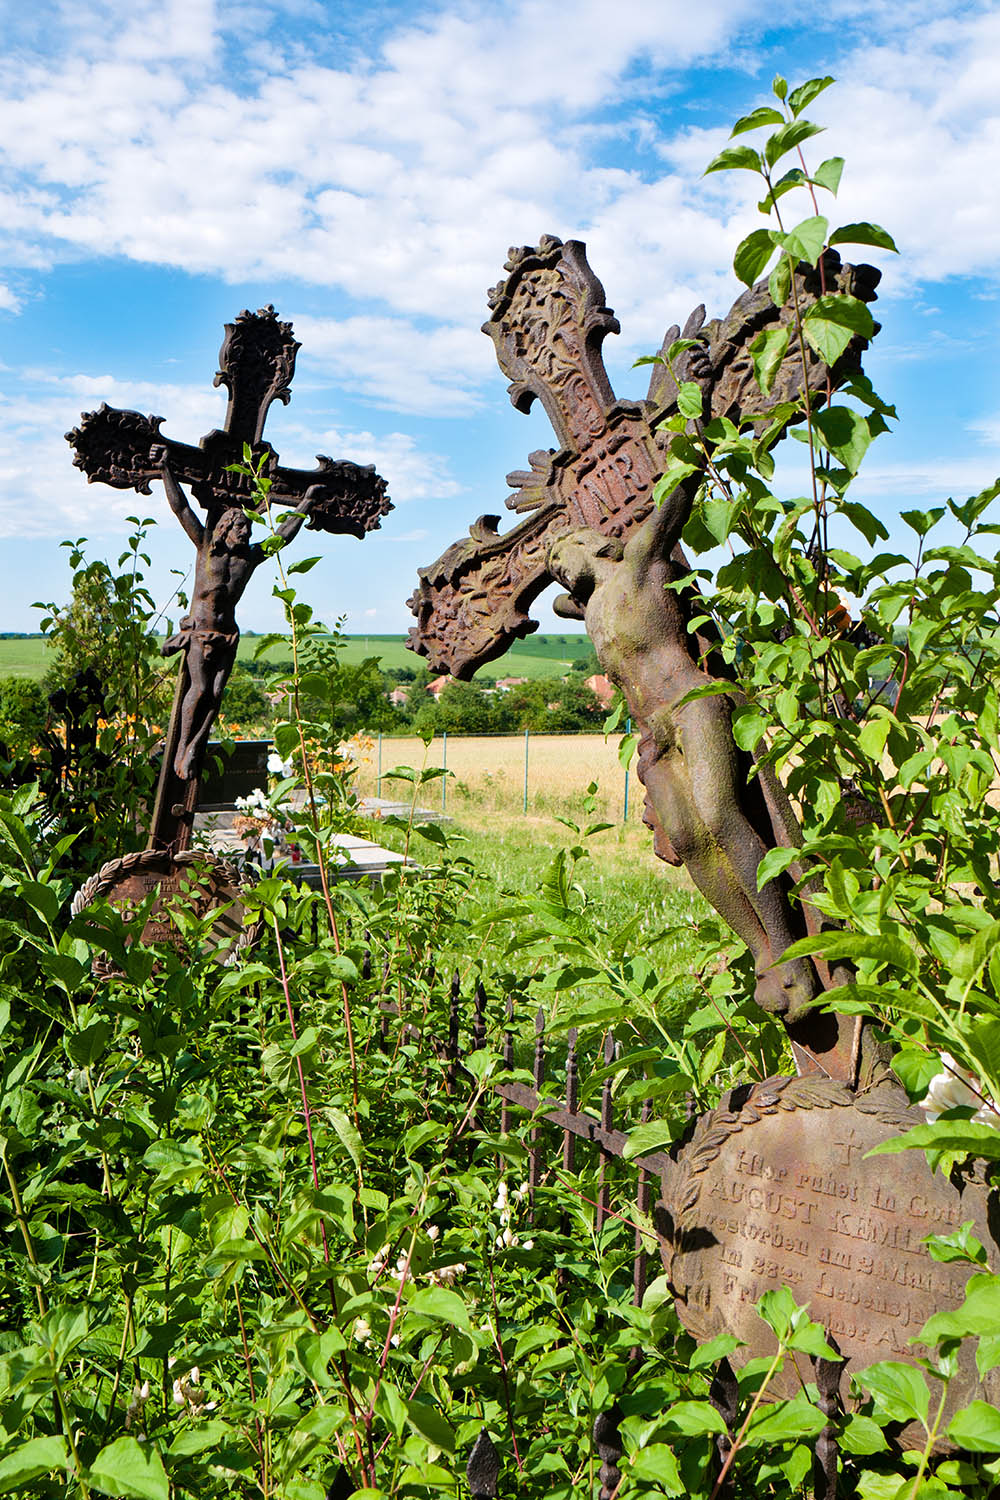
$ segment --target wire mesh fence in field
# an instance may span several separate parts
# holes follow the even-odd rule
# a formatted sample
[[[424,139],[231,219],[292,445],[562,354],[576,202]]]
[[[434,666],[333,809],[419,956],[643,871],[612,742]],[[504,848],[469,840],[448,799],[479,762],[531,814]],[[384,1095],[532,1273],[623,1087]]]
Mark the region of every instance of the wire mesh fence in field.
[[[642,791],[633,771],[627,773],[618,759],[619,736],[521,734],[508,736],[436,735],[427,748],[418,737],[374,737],[361,754],[357,784],[360,794],[407,797],[409,789],[404,782],[391,780],[388,775],[396,766],[444,767],[452,774],[442,782],[429,783],[421,796],[422,805],[440,807],[459,818],[464,808],[531,815],[580,814],[589,784],[598,783],[593,816],[615,823],[641,821]]]

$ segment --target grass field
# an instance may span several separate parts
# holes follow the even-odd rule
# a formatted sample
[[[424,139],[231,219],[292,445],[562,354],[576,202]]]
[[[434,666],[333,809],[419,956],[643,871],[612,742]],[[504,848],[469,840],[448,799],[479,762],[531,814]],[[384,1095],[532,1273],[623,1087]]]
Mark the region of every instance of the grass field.
[[[524,737],[448,737],[447,764],[457,775],[444,789],[450,852],[469,856],[477,873],[474,889],[477,904],[503,903],[503,895],[535,893],[558,850],[579,843],[579,837],[561,818],[580,825],[604,821],[612,825],[584,841],[589,854],[577,864],[574,876],[601,926],[614,930],[639,917],[631,951],[644,953],[662,974],[677,973],[676,1004],[684,1010],[695,1002],[690,970],[694,924],[711,913],[684,870],[665,865],[653,855],[651,834],[641,823],[642,787],[631,777],[628,822],[623,821],[624,772],[617,758],[615,737],[606,744],[602,735],[536,736],[528,738],[528,813],[523,812]],[[408,781],[388,779],[384,773],[395,765],[441,766],[443,746],[440,737],[426,751],[420,739],[383,739],[382,796],[406,801],[413,795]],[[375,792],[378,779],[377,743],[363,753],[356,785],[360,792]],[[399,850],[405,839],[402,829],[365,822],[363,833]],[[440,813],[442,802],[440,778],[417,789],[416,805]],[[420,862],[436,860],[440,851],[413,834],[411,852]],[[480,956],[479,949],[442,956],[461,970]],[[600,785],[593,814],[583,808],[587,786],[594,779]]]
[[[560,636],[546,635],[531,637],[485,670],[487,675],[495,677],[517,676],[533,679],[563,675],[577,658],[589,656],[592,648],[586,634]],[[379,656],[386,672],[402,667],[417,668],[424,662],[406,647],[404,635],[355,635],[344,638],[343,659],[348,664],[355,664],[369,656]],[[39,636],[0,639],[0,676],[19,676],[40,679],[46,670],[49,648],[45,639]],[[253,636],[244,636],[240,643],[239,660],[247,660],[253,657],[257,641]],[[291,655],[286,647],[277,647],[268,653],[267,659],[284,662]]]

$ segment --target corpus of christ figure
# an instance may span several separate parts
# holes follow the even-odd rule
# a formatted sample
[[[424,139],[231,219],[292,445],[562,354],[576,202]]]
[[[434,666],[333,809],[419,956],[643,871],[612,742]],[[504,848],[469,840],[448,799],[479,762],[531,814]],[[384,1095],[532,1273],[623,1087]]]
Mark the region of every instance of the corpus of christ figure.
[[[320,455],[313,471],[284,468],[262,432],[272,402],[288,403],[298,346],[289,323],[280,321],[271,306],[254,313],[244,310],[226,329],[214,385],[227,387],[229,398],[224,425],[193,446],[165,438],[160,431],[163,418],[107,407],[83,415],[80,426],[66,435],[75,451],[74,462],[91,480],[149,495],[153,480],[162,480],[169,505],[197,550],[190,610],[163,650],[183,655],[150,836],[150,847],[180,852],[189,844],[202,762],[224,689],[235,661],[239,637],[235,609],[255,569],[265,557],[264,548],[251,541],[251,511],[272,505],[287,512],[275,531],[288,541],[306,520],[311,528],[363,538],[391,508],[384,481],[372,468]],[[269,481],[266,501],[262,502],[244,460],[248,451],[255,471]],[[200,519],[182,488],[184,483],[205,514]]]
[[[187,681],[180,703],[173,765],[176,775],[183,781],[196,775],[221,703],[223,692],[236,660],[240,632],[236,620],[236,607],[254,571],[267,556],[260,543],[250,542],[252,522],[242,507],[211,498],[204,522],[199,520],[170,468],[166,445],[153,445],[149,462],[159,469],[169,506],[197,550],[189,614],[180,621],[180,630],[162,644],[163,656],[184,651]],[[296,535],[314,504],[330,497],[323,485],[312,485],[295,508],[275,528],[275,535],[288,542]]]
[[[603,668],[622,688],[641,739],[639,770],[647,789],[646,815],[660,857],[686,865],[693,880],[751,950],[757,975],[757,1001],[786,1022],[802,1062],[854,1081],[858,1041],[827,1014],[796,1020],[831,978],[815,959],[780,965],[784,950],[819,922],[809,902],[792,899],[796,866],[758,892],[756,874],[762,854],[776,846],[795,847],[802,841],[788,800],[769,767],[750,780],[750,764],[732,740],[730,700],[716,696],[679,704],[691,688],[712,683],[711,641],[689,630],[688,620],[706,611],[692,584],[680,593],[666,587],[691,571],[678,544],[699,480],[684,481],[661,513],[654,516],[653,488],[667,461],[665,419],[678,417],[678,383],[695,382],[701,390],[703,417],[766,423],[771,409],[808,391],[825,394],[858,372],[865,339],[854,338],[832,368],[793,339],[765,399],[756,384],[751,347],[760,335],[790,323],[791,301],[776,307],[764,280],[741,296],[725,318],[705,323],[704,307],[695,310],[684,329],[685,347],[672,367],[657,363],[645,402],[616,400],[599,353],[605,335],[620,330],[580,243],[545,236],[538,246],[510,251],[505,279],[490,294],[489,333],[518,410],[541,400],[563,446],[531,454],[529,471],[508,476],[516,491],[506,503],[527,518],[501,536],[496,516],[484,516],[433,565],[420,571],[410,643],[439,669],[465,678],[537,627],[527,610],[554,578],[569,590],[562,612],[586,620]],[[794,271],[799,314],[822,296],[845,292],[871,302],[880,274],[869,266],[843,266],[836,252],[827,252],[818,268],[802,264]],[[680,335],[676,325],[665,335],[664,353]]]

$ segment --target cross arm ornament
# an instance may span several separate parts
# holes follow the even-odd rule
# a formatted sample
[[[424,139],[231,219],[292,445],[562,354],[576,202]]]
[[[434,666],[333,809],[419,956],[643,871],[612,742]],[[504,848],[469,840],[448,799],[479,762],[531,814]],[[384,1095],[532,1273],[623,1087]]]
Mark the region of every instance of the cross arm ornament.
[[[105,402],[94,412],[84,413],[78,426],[65,435],[74,450],[73,464],[84,472],[89,480],[150,495],[152,481],[161,479],[164,460],[176,481],[190,485],[194,497],[203,505],[256,505],[251,477],[230,468],[243,463],[245,445],[270,481],[269,504],[296,508],[309,488],[318,486],[306,523],[310,528],[363,538],[391,508],[384,481],[372,467],[319,455],[313,471],[284,467],[263,434],[268,410],[275,401],[288,404],[298,345],[289,323],[280,321],[271,306],[254,313],[244,310],[226,328],[214,384],[227,388],[229,399],[224,426],[207,434],[196,446],[165,437],[160,430],[164,418],[110,407]]]
[[[506,506],[525,519],[501,535],[499,515],[484,515],[433,564],[420,570],[418,585],[409,603],[418,623],[410,630],[410,645],[436,668],[464,680],[537,628],[528,611],[552,580],[547,562],[551,545],[560,535],[586,526],[623,541],[653,511],[653,487],[666,465],[669,436],[659,425],[677,413],[677,384],[666,364],[656,364],[645,401],[617,400],[600,357],[604,337],[620,329],[581,243],[544,235],[538,246],[511,250],[505,268],[509,275],[488,295],[492,314],[482,328],[494,341],[513,405],[524,412],[541,399],[561,447],[531,453],[528,470],[507,475],[513,491]],[[676,376],[702,387],[704,418],[765,419],[777,404],[801,396],[805,379],[813,394],[839,385],[858,371],[865,341],[856,337],[831,370],[810,347],[790,346],[766,399],[756,385],[750,347],[760,333],[791,321],[790,307],[776,307],[764,280],[740,296],[724,318],[706,322],[703,306],[693,311],[683,335],[698,342],[674,362]],[[832,250],[826,254],[822,275],[805,264],[796,269],[796,292],[801,312],[825,292],[848,291],[866,301],[873,300],[880,273],[870,266],[847,267]],[[667,331],[662,352],[681,334],[676,326]],[[689,505],[695,489],[688,485],[679,500]],[[678,534],[687,516],[678,514]]]

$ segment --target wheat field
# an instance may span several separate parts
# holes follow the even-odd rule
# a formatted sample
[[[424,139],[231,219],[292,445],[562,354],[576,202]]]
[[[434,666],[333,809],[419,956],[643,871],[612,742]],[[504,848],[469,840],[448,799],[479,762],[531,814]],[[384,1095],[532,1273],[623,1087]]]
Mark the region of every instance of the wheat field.
[[[427,748],[419,738],[368,737],[358,746],[359,768],[356,786],[361,795],[374,794],[378,788],[381,756],[381,795],[409,799],[408,783],[392,779],[389,773],[398,766],[425,769],[446,767],[449,777],[428,781],[418,796],[419,805],[445,811],[459,819],[473,812],[515,814],[525,812],[525,775],[527,758],[527,816],[564,816],[580,821],[588,816],[583,806],[589,784],[597,782],[594,815],[613,824],[625,821],[625,772],[618,758],[618,735],[528,735],[506,736],[436,736]],[[628,786],[628,824],[640,823],[643,792],[632,768]]]

